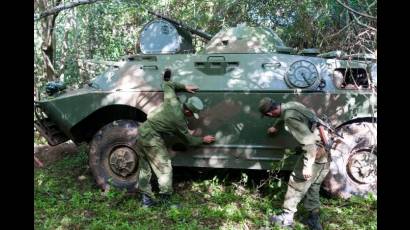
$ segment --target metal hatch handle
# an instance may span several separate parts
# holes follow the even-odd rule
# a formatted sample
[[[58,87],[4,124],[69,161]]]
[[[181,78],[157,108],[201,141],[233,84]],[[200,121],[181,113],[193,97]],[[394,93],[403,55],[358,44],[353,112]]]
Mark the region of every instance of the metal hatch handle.
[[[209,56],[207,59],[208,62],[223,62],[225,61],[225,57],[223,56]]]
[[[279,62],[272,62],[270,63],[264,63],[262,64],[262,68],[267,69],[275,69],[281,67],[281,63]]]
[[[156,65],[144,65],[139,68],[141,69],[147,69],[154,70],[158,70],[158,66]]]

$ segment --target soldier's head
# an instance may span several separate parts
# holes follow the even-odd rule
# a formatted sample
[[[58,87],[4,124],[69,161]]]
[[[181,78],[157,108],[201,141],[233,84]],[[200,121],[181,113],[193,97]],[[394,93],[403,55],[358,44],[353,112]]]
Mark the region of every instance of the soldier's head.
[[[183,105],[183,111],[185,116],[190,117],[194,116],[197,120],[199,118],[199,114],[198,114],[202,109],[203,111],[204,106],[202,102],[199,98],[194,96],[195,97],[190,97]]]
[[[279,117],[281,113],[281,104],[276,102],[270,98],[266,97],[262,99],[259,104],[259,110],[262,116],[277,117]]]

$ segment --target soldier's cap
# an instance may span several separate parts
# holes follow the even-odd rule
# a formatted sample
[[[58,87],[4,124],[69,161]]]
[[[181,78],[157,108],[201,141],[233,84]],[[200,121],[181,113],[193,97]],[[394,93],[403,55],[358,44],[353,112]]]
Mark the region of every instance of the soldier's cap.
[[[272,99],[268,97],[264,97],[266,98],[261,99],[259,103],[259,110],[261,114],[261,117],[264,117],[266,113],[278,107],[279,105],[279,103],[277,103]]]
[[[193,96],[194,97],[190,97],[185,103],[185,106],[191,111],[196,119],[200,118],[198,113],[202,110],[203,110],[204,106],[201,100],[197,97]]]

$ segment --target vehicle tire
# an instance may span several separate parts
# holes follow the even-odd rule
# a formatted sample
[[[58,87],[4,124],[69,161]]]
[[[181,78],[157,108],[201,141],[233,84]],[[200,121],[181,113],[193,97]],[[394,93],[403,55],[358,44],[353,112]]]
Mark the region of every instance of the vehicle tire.
[[[354,195],[362,196],[370,193],[377,194],[377,123],[361,122],[359,123],[354,123],[342,126],[340,132],[343,136],[344,142],[339,143],[331,152],[331,157],[332,161],[330,165],[330,171],[323,183],[322,187],[326,192],[332,196],[340,197],[346,199]]]
[[[135,150],[135,145],[138,133],[138,122],[131,120],[118,120],[103,126],[94,136],[90,144],[89,161],[90,167],[98,186],[104,191],[110,187],[110,185],[120,189],[125,189],[129,192],[133,192],[136,190],[134,187],[138,180],[137,170],[138,162],[138,156]]]

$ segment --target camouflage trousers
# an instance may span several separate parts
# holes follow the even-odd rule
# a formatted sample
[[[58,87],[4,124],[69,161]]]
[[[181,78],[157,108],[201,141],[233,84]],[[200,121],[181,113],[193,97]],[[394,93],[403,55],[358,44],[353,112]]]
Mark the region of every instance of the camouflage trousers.
[[[172,169],[171,160],[164,142],[161,137],[149,135],[142,139],[138,140],[136,147],[139,156],[138,171],[138,182],[136,186],[139,191],[148,195],[153,198],[154,196],[150,182],[152,174],[152,170],[158,178],[158,182],[160,193],[165,194],[169,194],[173,192],[172,183]]]
[[[303,157],[301,157],[296,164],[294,169],[289,179],[288,186],[283,205],[283,211],[293,215],[297,210],[297,206],[301,200],[305,197],[304,204],[307,211],[312,211],[320,207],[319,193],[322,182],[328,173],[330,162],[323,163],[319,163],[315,162],[312,167],[312,173],[311,177],[307,180],[305,180],[302,173],[303,167]]]

